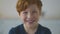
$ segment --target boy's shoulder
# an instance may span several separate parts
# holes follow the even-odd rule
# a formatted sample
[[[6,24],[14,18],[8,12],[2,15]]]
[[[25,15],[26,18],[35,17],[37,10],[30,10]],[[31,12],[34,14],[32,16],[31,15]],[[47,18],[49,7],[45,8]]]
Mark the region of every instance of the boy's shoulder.
[[[23,24],[19,25],[15,27],[12,27],[9,32],[9,34],[14,34],[18,33],[19,34],[19,31],[20,33],[23,29]]]
[[[51,34],[51,33],[50,29],[39,24],[38,30],[42,33],[42,32],[47,34]]]

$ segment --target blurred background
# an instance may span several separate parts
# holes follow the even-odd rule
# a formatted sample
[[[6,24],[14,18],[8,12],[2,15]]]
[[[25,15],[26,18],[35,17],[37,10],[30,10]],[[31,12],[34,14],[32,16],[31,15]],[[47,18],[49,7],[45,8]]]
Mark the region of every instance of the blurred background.
[[[51,30],[52,34],[60,34],[60,0],[41,0],[43,4],[42,11],[42,17],[40,19],[39,23],[44,26],[49,28]],[[18,14],[16,10],[16,6],[17,0],[0,0],[0,34],[8,34],[8,33],[11,28],[21,24],[22,23],[21,19],[20,19]]]

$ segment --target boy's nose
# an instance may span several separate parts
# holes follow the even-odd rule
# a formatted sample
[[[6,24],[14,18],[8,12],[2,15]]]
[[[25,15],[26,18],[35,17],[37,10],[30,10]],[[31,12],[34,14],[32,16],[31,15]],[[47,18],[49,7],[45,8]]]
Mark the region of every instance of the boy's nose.
[[[30,13],[28,13],[27,17],[31,19],[32,18],[32,14]]]

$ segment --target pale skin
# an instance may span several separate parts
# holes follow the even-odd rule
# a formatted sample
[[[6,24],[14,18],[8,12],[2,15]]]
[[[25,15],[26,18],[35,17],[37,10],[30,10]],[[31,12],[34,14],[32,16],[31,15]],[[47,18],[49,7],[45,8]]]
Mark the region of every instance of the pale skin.
[[[29,7],[23,11],[21,11],[21,12],[19,16],[20,16],[24,23],[23,23],[25,31],[28,33],[26,34],[35,34],[35,33],[37,30],[38,26],[38,22],[41,15],[41,8],[40,11],[36,4],[31,4],[33,5],[29,5]]]

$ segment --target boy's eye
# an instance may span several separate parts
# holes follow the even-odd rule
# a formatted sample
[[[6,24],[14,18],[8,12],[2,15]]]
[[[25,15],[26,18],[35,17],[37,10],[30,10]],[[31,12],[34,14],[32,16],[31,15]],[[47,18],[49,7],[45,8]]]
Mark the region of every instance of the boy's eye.
[[[22,14],[27,14],[29,12],[25,12]]]

